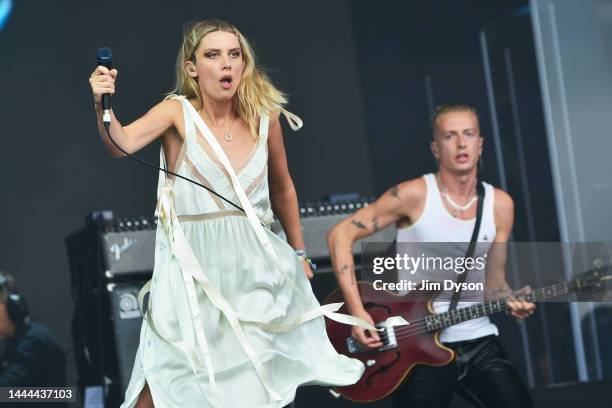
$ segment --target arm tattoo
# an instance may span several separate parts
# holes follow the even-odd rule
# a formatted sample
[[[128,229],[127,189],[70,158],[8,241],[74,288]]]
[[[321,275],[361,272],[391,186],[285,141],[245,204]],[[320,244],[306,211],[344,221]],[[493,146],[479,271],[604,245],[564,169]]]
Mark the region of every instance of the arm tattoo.
[[[493,291],[492,295],[496,298],[499,299],[508,295],[508,289],[504,283],[500,283]]]
[[[350,282],[352,286],[355,286],[356,284],[355,277],[354,268],[349,266],[347,263],[340,268],[339,272],[339,275],[344,275],[344,273],[348,270],[350,270],[350,277],[351,281]]]
[[[394,186],[389,190],[391,195],[401,201],[401,198],[399,196],[398,186]]]
[[[355,225],[357,228],[362,229],[366,229],[366,226],[358,220],[351,220],[351,224]]]
[[[375,217],[372,219],[373,229],[374,233],[378,232],[380,230],[379,225],[378,219],[379,218]]]

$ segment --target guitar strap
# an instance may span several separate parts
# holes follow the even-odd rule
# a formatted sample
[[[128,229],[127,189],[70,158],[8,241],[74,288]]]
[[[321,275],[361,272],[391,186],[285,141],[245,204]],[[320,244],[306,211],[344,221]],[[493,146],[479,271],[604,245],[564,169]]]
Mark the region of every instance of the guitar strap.
[[[484,203],[485,191],[483,183],[479,182],[476,187],[477,197],[478,195],[476,218],[472,236],[465,257],[469,258],[473,257],[475,250],[478,238],[482,217]],[[456,310],[462,291],[462,283],[464,283],[467,277],[468,271],[467,268],[464,273],[458,275],[456,281],[460,288],[453,293],[448,311]]]

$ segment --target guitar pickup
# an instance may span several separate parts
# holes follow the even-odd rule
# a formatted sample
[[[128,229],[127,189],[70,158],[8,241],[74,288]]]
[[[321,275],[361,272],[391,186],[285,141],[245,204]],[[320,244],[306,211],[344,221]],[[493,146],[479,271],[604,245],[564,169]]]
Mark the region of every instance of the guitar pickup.
[[[382,351],[390,349],[397,347],[397,342],[395,334],[394,326],[390,325],[385,325],[385,323],[380,323],[376,324],[376,329],[385,329],[378,332],[380,338],[384,345],[375,350]],[[362,347],[354,338],[348,336],[347,341],[347,348],[349,352],[353,354],[364,352],[373,351],[373,350]]]

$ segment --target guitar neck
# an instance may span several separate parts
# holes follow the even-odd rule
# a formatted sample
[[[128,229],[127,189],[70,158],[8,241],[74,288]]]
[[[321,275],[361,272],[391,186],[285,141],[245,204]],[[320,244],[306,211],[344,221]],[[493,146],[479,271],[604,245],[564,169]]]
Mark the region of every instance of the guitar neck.
[[[447,312],[439,313],[431,315],[426,318],[426,325],[427,331],[433,331],[442,329],[463,322],[505,311],[509,309],[506,299],[492,300]],[[571,280],[571,281],[555,284],[535,290],[528,294],[522,296],[522,299],[531,302],[539,302],[548,299],[566,295],[580,289],[580,284],[579,280]]]

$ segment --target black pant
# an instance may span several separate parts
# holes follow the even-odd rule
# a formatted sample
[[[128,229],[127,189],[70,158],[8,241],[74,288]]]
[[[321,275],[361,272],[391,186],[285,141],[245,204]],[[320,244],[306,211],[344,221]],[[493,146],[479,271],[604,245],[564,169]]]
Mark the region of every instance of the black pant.
[[[394,408],[438,408],[447,407],[455,392],[479,408],[529,408],[533,406],[528,391],[521,380],[515,367],[508,359],[504,349],[496,336],[492,335],[473,340],[444,344],[457,352],[457,359],[448,365],[435,367],[420,365],[415,368],[405,384],[393,395]]]

